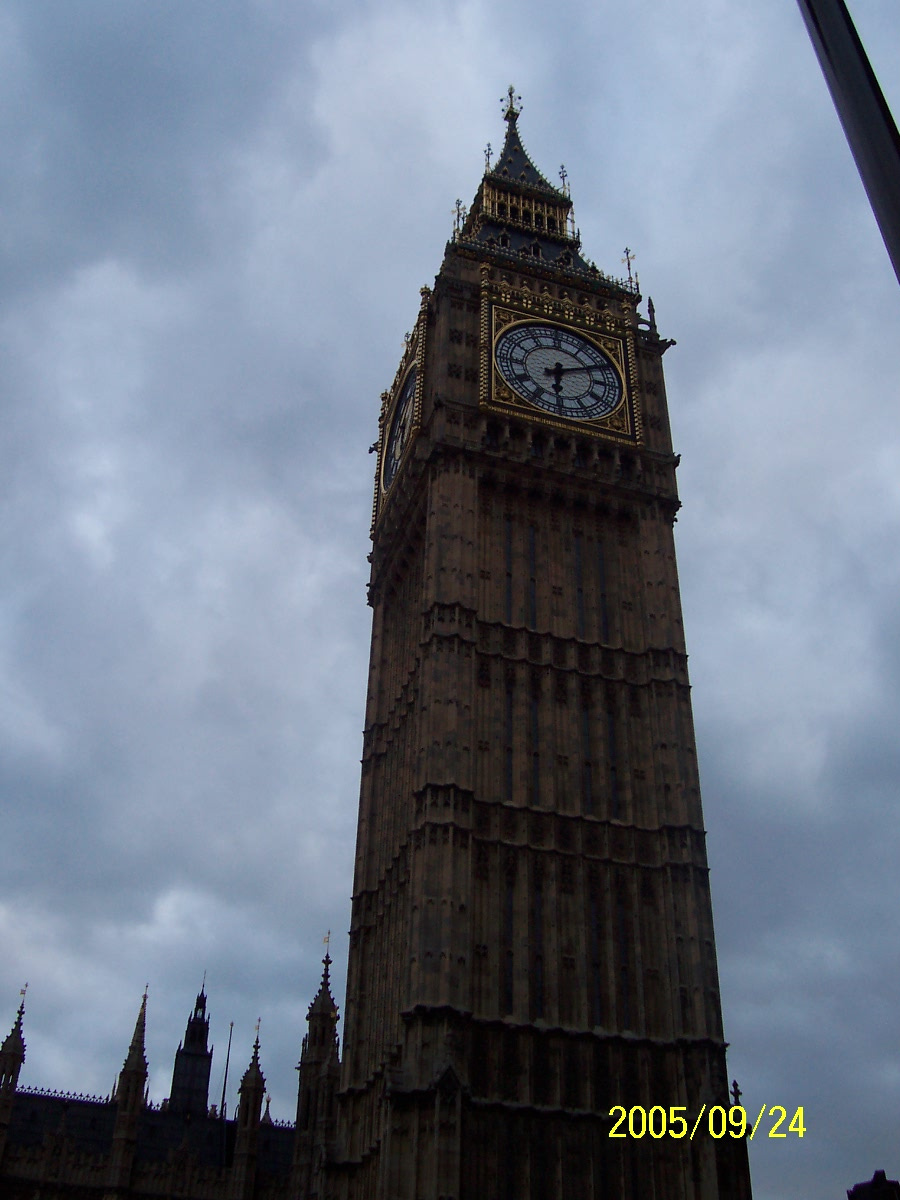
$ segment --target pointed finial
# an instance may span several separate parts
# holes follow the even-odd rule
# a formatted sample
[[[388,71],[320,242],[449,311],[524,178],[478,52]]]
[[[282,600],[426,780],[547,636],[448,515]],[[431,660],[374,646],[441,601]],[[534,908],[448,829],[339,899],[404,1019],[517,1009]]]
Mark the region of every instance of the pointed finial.
[[[559,175],[562,182],[562,189],[564,194],[568,197],[569,193],[567,182],[568,178],[566,169],[564,164],[560,164]]]
[[[515,122],[522,109],[521,95],[516,94],[514,86],[510,84],[507,91],[507,96],[500,102],[506,105],[504,116],[504,120]]]
[[[655,333],[657,330],[655,311],[655,306],[651,296],[648,299],[648,320],[651,331]]]
[[[458,237],[466,220],[467,212],[466,206],[457,198],[454,208],[455,225],[454,226],[454,238]]]
[[[484,150],[485,158],[485,170],[490,171],[492,148],[490,142],[488,142]]]
[[[23,1035],[23,1027],[25,996],[28,985],[26,982],[25,988],[20,989],[20,1003],[12,1029],[0,1046],[0,1051],[17,1053],[21,1055],[21,1060],[24,1061],[25,1051],[25,1045]]]
[[[627,246],[624,250],[624,256],[621,261],[627,265],[628,282],[630,286],[634,286],[634,280],[632,270],[632,263],[637,255]]]
[[[742,1093],[735,1078],[732,1083],[731,1093],[734,1105],[738,1107]]]

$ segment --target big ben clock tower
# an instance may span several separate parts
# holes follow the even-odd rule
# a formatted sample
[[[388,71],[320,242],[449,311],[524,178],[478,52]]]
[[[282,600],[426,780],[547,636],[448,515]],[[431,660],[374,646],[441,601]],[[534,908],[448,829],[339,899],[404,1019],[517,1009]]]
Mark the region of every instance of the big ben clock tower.
[[[744,1142],[682,1132],[705,1107],[729,1104],[708,876],[673,536],[678,499],[661,364],[667,344],[637,312],[637,289],[607,277],[581,255],[567,192],[546,182],[522,147],[511,88],[505,144],[450,243],[433,290],[423,289],[418,318],[390,391],[383,398],[373,519],[370,592],[373,626],[354,887],[337,1148],[328,1173],[328,1194],[348,1200],[748,1200],[750,1190]],[[615,1106],[664,1114],[665,1135],[640,1137],[641,1114],[616,1129]]]

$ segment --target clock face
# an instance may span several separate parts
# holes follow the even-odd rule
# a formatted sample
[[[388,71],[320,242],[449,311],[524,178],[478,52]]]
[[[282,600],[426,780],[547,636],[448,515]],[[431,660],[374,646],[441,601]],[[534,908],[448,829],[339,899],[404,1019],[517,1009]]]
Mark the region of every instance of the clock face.
[[[388,437],[383,468],[383,485],[386,490],[390,487],[395,477],[409,434],[412,422],[417,367],[413,366],[407,375],[400,391]]]
[[[623,398],[623,381],[611,358],[591,342],[574,331],[553,325],[530,323],[515,325],[501,334],[496,343],[495,355],[497,368],[505,381],[519,396],[540,408],[562,417],[584,420],[607,416],[619,406]]]

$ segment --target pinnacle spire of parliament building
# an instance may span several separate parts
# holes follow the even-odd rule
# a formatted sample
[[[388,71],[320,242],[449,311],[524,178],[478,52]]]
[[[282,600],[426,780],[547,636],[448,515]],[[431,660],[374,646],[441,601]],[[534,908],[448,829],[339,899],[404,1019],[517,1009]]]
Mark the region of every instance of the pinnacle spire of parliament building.
[[[204,989],[177,1054],[170,1102],[156,1110],[144,1100],[143,1023],[129,1087],[110,1100],[60,1106],[54,1097],[15,1091],[25,1047],[11,1044],[0,1090],[0,1191],[34,1200],[51,1170],[58,1197],[282,1200],[750,1200],[746,1139],[710,1136],[701,1114],[730,1106],[703,822],[673,534],[679,504],[662,366],[667,342],[639,312],[638,283],[605,275],[582,254],[565,175],[557,188],[534,165],[520,140],[518,97],[509,89],[504,147],[486,169],[469,211],[461,207],[433,288],[421,289],[418,317],[379,413],[368,598],[372,628],[342,1048],[326,953],[301,1052],[296,1125],[282,1126],[261,1115],[265,1086],[257,1037],[235,1120],[206,1107],[210,1057]],[[652,1136],[635,1137],[641,1113],[655,1123]]]

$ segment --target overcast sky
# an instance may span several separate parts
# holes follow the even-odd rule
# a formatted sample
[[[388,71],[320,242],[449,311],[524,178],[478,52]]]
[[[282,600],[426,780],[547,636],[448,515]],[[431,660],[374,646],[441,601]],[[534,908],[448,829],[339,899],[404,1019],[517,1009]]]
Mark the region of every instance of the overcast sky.
[[[586,255],[616,276],[627,244],[664,336],[678,339],[665,361],[683,504],[677,533],[709,846],[729,1065],[749,1108],[804,1105],[807,1136],[752,1143],[755,1200],[837,1197],[878,1168],[900,1177],[900,353],[900,294],[794,0],[562,0],[142,0],[4,0],[0,7],[0,350],[2,543],[0,561],[0,1037],[28,980],[24,1085],[107,1094],[122,1063],[146,981],[152,1098],[168,1095],[172,1058],[205,970],[214,1044],[213,1099],[221,1088],[229,1021],[235,1021],[229,1107],[250,1054],[257,1017],[274,1117],[293,1117],[298,1054],[328,928],[342,1012],[369,630],[366,559],[379,402],[451,232],[453,203],[475,195],[488,143],[503,144],[502,97],[510,80],[525,99],[519,130],[535,163],[553,182],[565,162]],[[851,0],[851,9],[891,105],[900,107],[900,18],[895,0]]]

